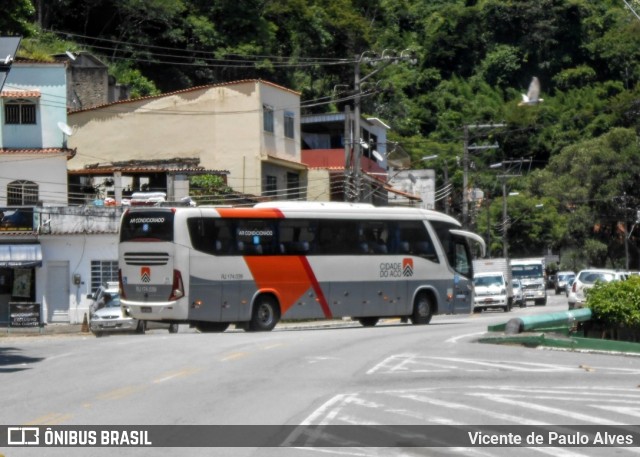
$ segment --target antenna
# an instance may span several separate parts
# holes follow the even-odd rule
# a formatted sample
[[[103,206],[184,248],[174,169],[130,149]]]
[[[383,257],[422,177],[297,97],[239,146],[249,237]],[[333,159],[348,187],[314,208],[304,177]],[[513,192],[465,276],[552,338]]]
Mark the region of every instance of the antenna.
[[[67,147],[67,137],[71,136],[74,132],[74,128],[71,127],[67,124],[61,121],[57,123],[58,128],[63,132],[63,141],[62,145],[64,149],[65,148]]]
[[[66,135],[68,136],[72,136],[74,132],[74,130],[67,124],[61,121],[57,123],[58,128]]]

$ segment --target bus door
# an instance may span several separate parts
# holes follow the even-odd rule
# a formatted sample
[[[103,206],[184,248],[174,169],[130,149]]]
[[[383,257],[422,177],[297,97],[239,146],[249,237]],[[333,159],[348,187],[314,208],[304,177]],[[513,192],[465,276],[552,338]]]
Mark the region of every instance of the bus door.
[[[473,306],[473,279],[472,256],[469,244],[470,240],[479,244],[484,252],[484,240],[476,234],[460,230],[450,230],[451,236],[449,250],[449,260],[455,273],[453,279],[452,289],[453,293],[453,313],[471,313]]]

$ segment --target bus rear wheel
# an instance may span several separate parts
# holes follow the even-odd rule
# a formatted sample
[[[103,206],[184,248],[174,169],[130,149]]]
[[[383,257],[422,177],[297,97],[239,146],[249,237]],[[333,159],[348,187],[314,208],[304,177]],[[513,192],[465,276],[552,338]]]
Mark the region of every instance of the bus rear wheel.
[[[196,330],[202,333],[220,333],[225,331],[229,327],[229,323],[221,322],[197,322],[194,326]]]
[[[419,293],[416,298],[414,302],[413,312],[411,316],[411,320],[414,325],[424,325],[429,323],[432,317],[434,309],[433,302],[431,298],[428,294],[424,293]]]
[[[275,326],[279,320],[279,309],[278,304],[274,297],[267,295],[262,295],[255,301],[251,319],[249,323],[249,330],[254,331],[271,331]]]
[[[376,325],[380,318],[376,317],[363,317],[358,319],[359,323],[364,327],[372,327]]]

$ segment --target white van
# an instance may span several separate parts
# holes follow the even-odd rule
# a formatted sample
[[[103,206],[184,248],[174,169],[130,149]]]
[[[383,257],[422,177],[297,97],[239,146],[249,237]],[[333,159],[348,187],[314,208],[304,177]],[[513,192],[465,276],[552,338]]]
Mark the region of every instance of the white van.
[[[507,312],[511,310],[511,302],[509,299],[507,282],[502,272],[483,272],[474,274],[474,312],[480,312],[485,309],[500,308]]]

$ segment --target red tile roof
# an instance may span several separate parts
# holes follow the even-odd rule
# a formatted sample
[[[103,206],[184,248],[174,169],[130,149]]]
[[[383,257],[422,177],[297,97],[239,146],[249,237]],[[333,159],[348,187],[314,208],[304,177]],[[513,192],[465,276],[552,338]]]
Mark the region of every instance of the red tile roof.
[[[67,155],[67,161],[76,156],[76,149],[60,148],[0,148],[0,155],[50,155],[61,154],[63,153]]]
[[[40,90],[4,90],[0,93],[0,97],[11,98],[40,98],[41,94]]]

